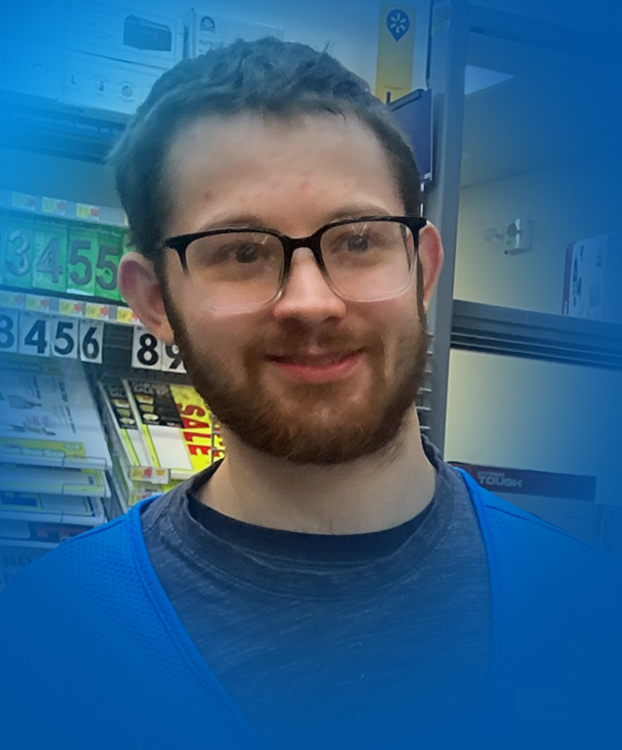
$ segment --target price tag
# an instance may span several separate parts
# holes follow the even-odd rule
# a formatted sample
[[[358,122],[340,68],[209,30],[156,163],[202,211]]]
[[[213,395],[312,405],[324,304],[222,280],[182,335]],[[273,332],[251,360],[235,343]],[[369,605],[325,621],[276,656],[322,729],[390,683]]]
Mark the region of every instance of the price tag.
[[[110,306],[96,303],[87,303],[85,309],[85,317],[97,320],[108,320],[110,315]]]
[[[170,346],[163,343],[162,350],[162,370],[168,372],[176,372],[185,373],[186,371],[177,346],[175,345]]]
[[[67,292],[71,294],[77,294],[93,296],[95,287],[95,268],[97,257],[97,233],[95,229],[73,229],[69,231],[68,250],[67,277]]]
[[[104,325],[103,321],[96,321],[81,319],[79,322],[79,356],[82,361],[97,364],[101,364],[102,360]]]
[[[34,237],[34,224],[32,220],[28,221],[18,218],[12,218],[7,223],[5,229],[6,236],[2,242],[4,249],[2,271],[3,280],[6,285],[22,288],[32,288]]]
[[[130,325],[139,323],[138,319],[134,312],[129,308],[119,306],[117,309],[117,322]]]
[[[67,286],[66,272],[67,268],[67,245],[68,233],[66,227],[58,222],[40,220],[37,223],[34,234],[33,284],[34,288],[60,292],[64,292]]]
[[[60,300],[59,309],[59,313],[64,316],[73,317],[82,317],[84,314],[84,310],[85,306],[83,302],[78,302],[71,300]]]
[[[12,194],[11,203],[12,207],[29,210],[34,210],[36,206],[36,196],[25,194],[18,192],[13,192]]]
[[[23,312],[20,317],[19,328],[19,343],[18,350],[20,354],[23,354],[46,357],[50,355],[50,320],[49,316],[39,315],[35,313]]]
[[[24,294],[5,291],[0,291],[0,307],[15,309],[24,309],[25,297]]]
[[[17,311],[1,309],[0,312],[0,352],[17,352],[18,348],[19,314]]]
[[[51,319],[51,331],[52,339],[51,344],[53,357],[77,359],[79,347],[79,320],[70,320],[62,319]]]
[[[48,214],[60,216],[65,216],[66,212],[66,201],[50,198],[44,196],[42,199],[42,212]]]
[[[132,355],[131,364],[132,368],[158,370],[162,370],[162,344],[154,335],[142,328],[136,327],[133,332]]]
[[[50,304],[50,297],[43,297],[36,295],[25,295],[25,309],[29,311],[45,313],[49,312]]]
[[[98,220],[99,216],[100,210],[98,206],[89,205],[85,204],[76,204],[76,218],[88,221],[94,220]]]

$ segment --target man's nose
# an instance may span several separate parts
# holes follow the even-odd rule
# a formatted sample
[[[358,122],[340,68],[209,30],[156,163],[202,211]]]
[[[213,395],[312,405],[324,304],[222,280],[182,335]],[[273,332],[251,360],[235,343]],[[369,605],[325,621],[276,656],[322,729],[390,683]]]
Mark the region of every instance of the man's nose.
[[[295,318],[311,325],[321,323],[328,319],[340,319],[344,317],[346,310],[346,304],[340,297],[333,292],[317,264],[312,252],[307,248],[298,248],[294,253],[289,275],[284,290],[275,304],[274,313],[278,319]]]

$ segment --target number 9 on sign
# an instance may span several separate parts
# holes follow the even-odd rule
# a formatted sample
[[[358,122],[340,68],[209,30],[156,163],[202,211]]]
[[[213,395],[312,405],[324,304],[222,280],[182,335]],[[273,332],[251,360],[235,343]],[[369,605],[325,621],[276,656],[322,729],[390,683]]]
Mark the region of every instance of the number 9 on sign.
[[[174,343],[172,346],[166,345],[162,345],[162,371],[186,373],[186,371],[178,348]]]

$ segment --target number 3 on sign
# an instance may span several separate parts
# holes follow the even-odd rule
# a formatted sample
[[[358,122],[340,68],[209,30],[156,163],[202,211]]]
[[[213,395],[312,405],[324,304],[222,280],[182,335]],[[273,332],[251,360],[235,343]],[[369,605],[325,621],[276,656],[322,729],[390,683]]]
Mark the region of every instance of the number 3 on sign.
[[[16,311],[4,310],[0,312],[0,352],[18,352],[18,319],[19,313]]]
[[[80,359],[85,362],[96,364],[102,364],[102,358],[104,327],[104,321],[80,320],[79,325]]]

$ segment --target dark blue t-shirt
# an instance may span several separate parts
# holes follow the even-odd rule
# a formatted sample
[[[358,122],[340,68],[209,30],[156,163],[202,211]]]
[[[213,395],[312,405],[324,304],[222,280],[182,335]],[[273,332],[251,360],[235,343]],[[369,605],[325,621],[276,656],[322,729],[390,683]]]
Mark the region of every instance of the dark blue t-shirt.
[[[426,440],[423,447],[437,471],[434,499],[422,513],[400,526],[380,532],[349,535],[319,535],[268,529],[234,520],[206,506],[196,498],[197,489],[213,475],[214,468],[147,506],[142,517],[143,535],[157,575],[187,631],[210,668],[269,750],[353,748],[447,747],[453,737],[463,741],[476,729],[487,676],[491,635],[491,601],[486,554],[471,499],[461,476],[446,463]]]

